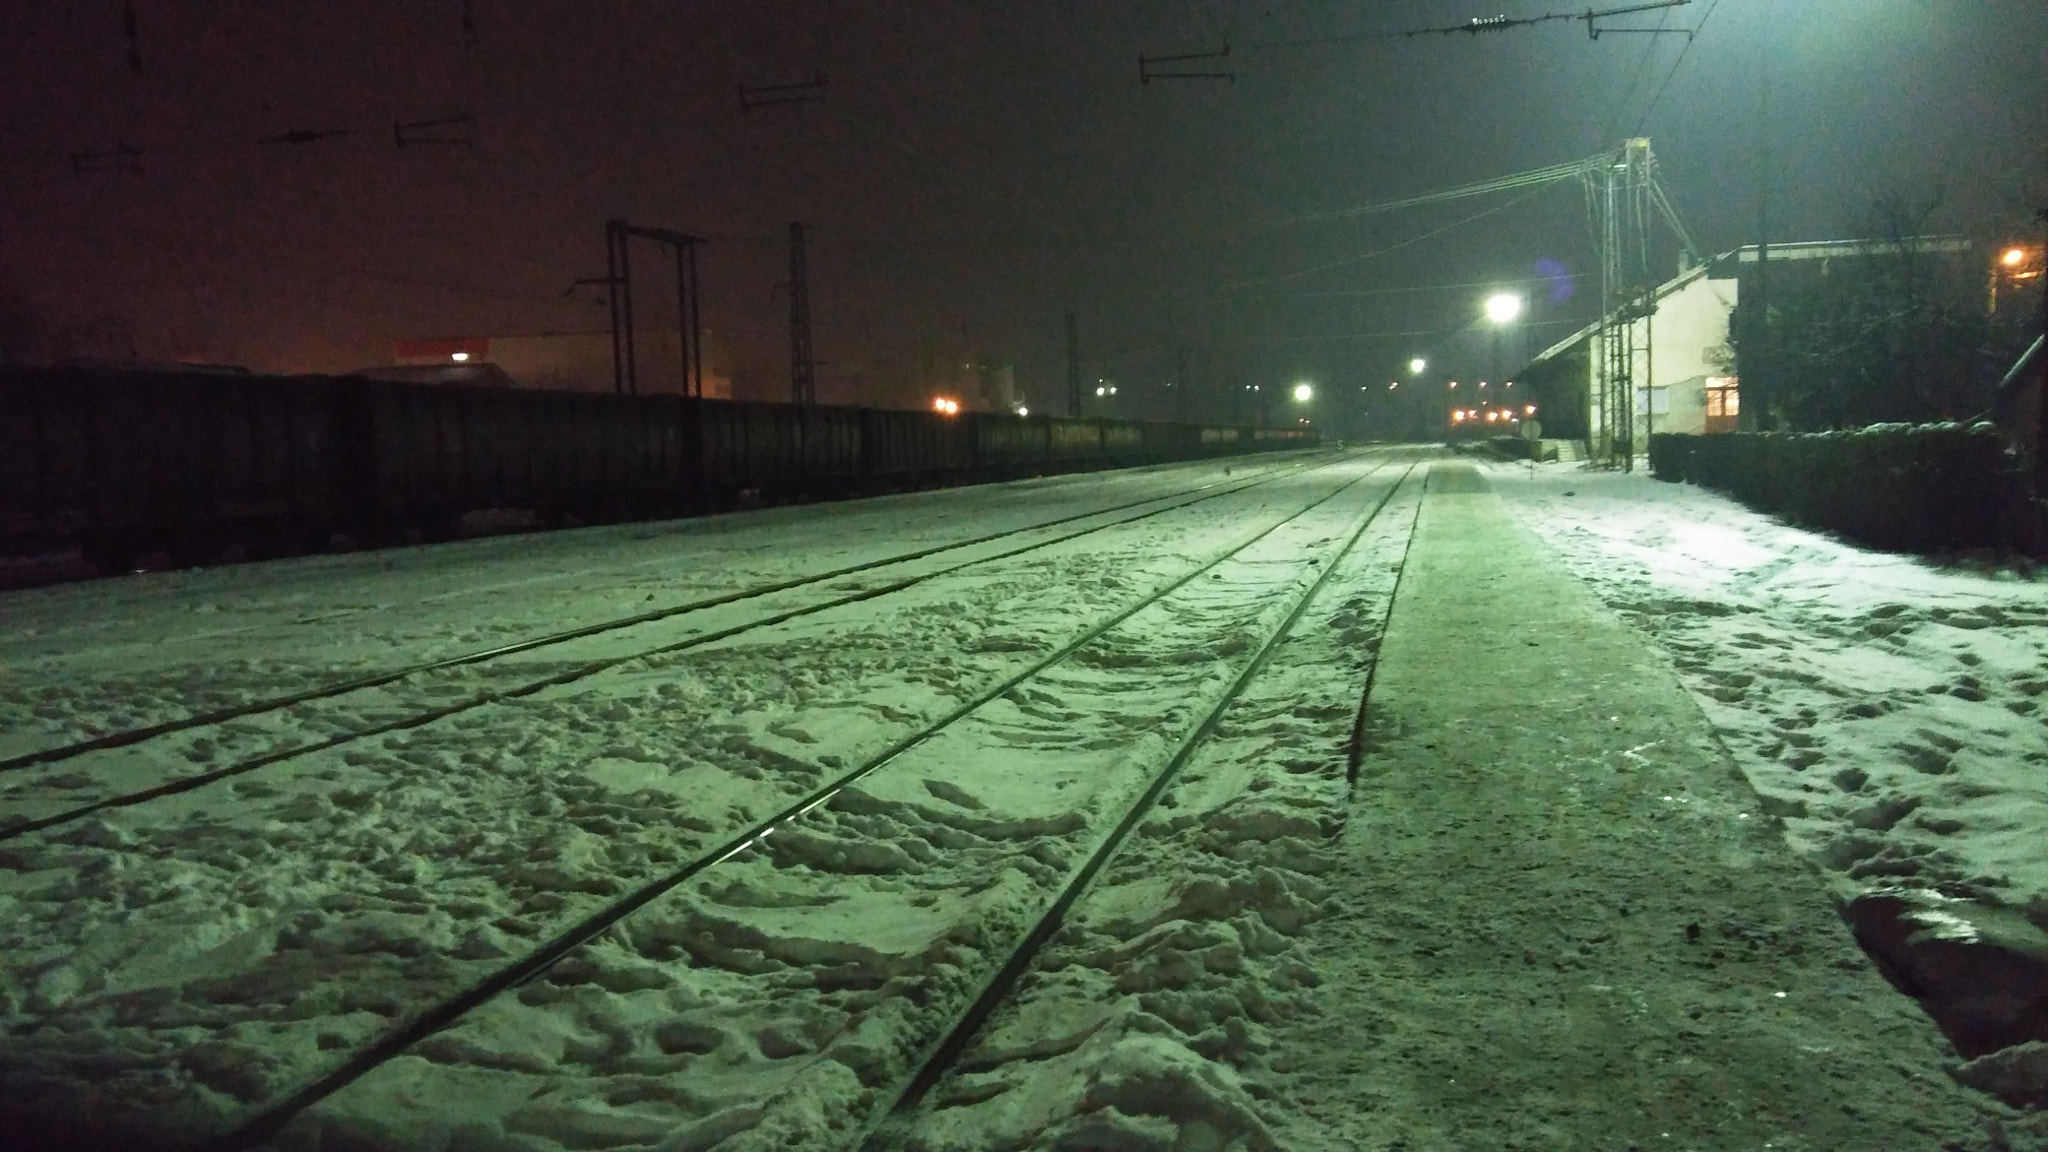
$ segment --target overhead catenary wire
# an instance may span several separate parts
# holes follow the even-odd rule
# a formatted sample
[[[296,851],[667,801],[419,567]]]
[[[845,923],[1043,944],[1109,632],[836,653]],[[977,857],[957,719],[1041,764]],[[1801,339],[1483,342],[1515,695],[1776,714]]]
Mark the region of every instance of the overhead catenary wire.
[[[1410,238],[1369,251],[1293,272],[1238,281],[1221,287],[1227,288],[1252,287],[1264,284],[1280,283],[1326,272],[1389,254],[1433,238],[1525,202],[1558,180],[1547,180],[1532,190],[1510,200]]]
[[[1711,0],[1694,29],[1694,35],[1689,38],[1651,100],[1638,120],[1632,135],[1640,135],[1657,105],[1662,98],[1695,42],[1699,31],[1703,30],[1717,8],[1720,0]]]
[[[1410,39],[1428,36],[1474,35],[1530,27],[1553,22],[1576,21],[1586,24],[1590,38],[1597,40],[1602,33],[1639,33],[1668,31],[1661,29],[1598,27],[1598,19],[1684,6],[1692,0],[1652,0],[1647,2],[1601,10],[1549,13],[1529,17],[1513,18],[1503,15],[1471,18],[1463,23],[1401,30],[1386,30],[1266,42],[1252,46],[1257,50],[1281,50],[1319,47],[1384,40]]]
[[[1539,168],[1415,196],[1281,218],[1269,222],[1269,226],[1347,219],[1530,187],[1537,187],[1579,178],[1587,168],[1612,161],[1613,151],[1578,160]]]

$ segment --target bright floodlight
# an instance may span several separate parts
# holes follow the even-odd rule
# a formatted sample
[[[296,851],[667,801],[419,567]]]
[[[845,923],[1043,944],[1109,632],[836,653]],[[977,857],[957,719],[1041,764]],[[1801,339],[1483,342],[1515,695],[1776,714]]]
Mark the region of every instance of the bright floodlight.
[[[1513,322],[1521,313],[1523,306],[1522,298],[1513,294],[1501,293],[1488,298],[1485,303],[1485,312],[1489,320],[1497,324],[1505,324]]]
[[[2003,261],[2007,266],[2017,266],[2023,262],[2026,256],[2024,249],[2016,247],[2004,252]]]
[[[1426,370],[1427,364],[1426,360],[1420,357],[1411,359],[1408,366],[1412,375],[1419,375]]]
[[[1313,399],[1314,391],[1311,384],[1305,382],[1296,384],[1293,390],[1293,399],[1297,402],[1305,403]]]
[[[1024,417],[1029,415],[1029,410],[1028,406],[1020,405],[1016,410],[1016,414],[1020,417]]]
[[[466,362],[469,358],[469,353],[465,351],[458,351],[451,354],[451,359],[456,362]]]

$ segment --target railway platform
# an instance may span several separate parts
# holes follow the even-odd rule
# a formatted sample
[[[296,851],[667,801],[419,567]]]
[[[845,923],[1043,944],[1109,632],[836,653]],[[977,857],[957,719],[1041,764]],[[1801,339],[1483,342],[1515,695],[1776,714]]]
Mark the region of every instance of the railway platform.
[[[1820,879],[1795,857],[1662,655],[1600,605],[1506,509],[1474,467],[1439,462],[1431,480],[1385,635],[1367,711],[1365,750],[1330,885],[1336,912],[1308,941],[1323,982],[1312,1022],[1276,1035],[1292,1101],[1349,1148],[1844,1149],[1981,1147],[1987,1123],[1980,1101],[1940,1072],[1946,1050],[1933,1023],[1885,983],[1831,909]]]

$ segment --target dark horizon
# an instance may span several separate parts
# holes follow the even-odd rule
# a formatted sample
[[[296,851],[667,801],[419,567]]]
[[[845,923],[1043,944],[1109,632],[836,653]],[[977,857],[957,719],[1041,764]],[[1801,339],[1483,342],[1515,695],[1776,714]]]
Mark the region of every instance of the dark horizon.
[[[1493,351],[1477,303],[1492,288],[1524,284],[1533,312],[1510,336],[1512,355],[1532,353],[1591,317],[1591,247],[1575,182],[1324,224],[1288,218],[1446,189],[1597,154],[1638,133],[1651,138],[1676,207],[1709,253],[1754,241],[1766,155],[1773,241],[1857,236],[1883,194],[1936,205],[1928,227],[1995,239],[2018,232],[2045,194],[2048,8],[2016,2],[1702,0],[1613,22],[1698,33],[1588,37],[1583,22],[1562,21],[1481,34],[1293,42],[1463,23],[1475,13],[1441,0],[1397,0],[1358,17],[1330,3],[837,7],[820,3],[707,3],[689,11],[421,0],[342,6],[137,0],[132,44],[111,0],[91,5],[15,6],[1,203],[0,326],[13,352],[223,361],[269,371],[336,371],[387,362],[397,339],[603,330],[602,302],[571,282],[603,273],[603,221],[612,217],[704,235],[704,316],[745,396],[787,395],[787,223],[808,222],[820,400],[903,405],[954,362],[984,354],[1013,361],[1025,396],[1054,402],[1065,381],[1064,314],[1079,314],[1085,368],[1146,390],[1171,377],[1183,345],[1194,381],[1378,380],[1423,353],[1446,373],[1486,374]],[[1139,81],[1138,55],[1209,51],[1228,43],[1233,81]],[[817,73],[826,78],[822,101],[742,110],[739,86],[795,83]],[[393,122],[443,119],[474,116],[394,146]],[[1538,0],[1509,0],[1511,18],[1547,12]]]

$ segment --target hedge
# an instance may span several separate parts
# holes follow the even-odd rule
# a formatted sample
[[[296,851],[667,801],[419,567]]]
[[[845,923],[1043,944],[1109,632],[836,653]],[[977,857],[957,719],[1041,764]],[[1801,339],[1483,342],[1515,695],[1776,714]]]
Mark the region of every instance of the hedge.
[[[1682,480],[1726,493],[1749,506],[1807,527],[1828,530],[1879,548],[1918,553],[2010,548],[2027,543],[2015,538],[2014,512],[2028,506],[2023,481],[1994,424],[1942,424],[1922,425],[1886,424],[1852,431],[1805,434],[1653,434],[1649,440],[1650,467],[1656,479],[1674,482]]]

